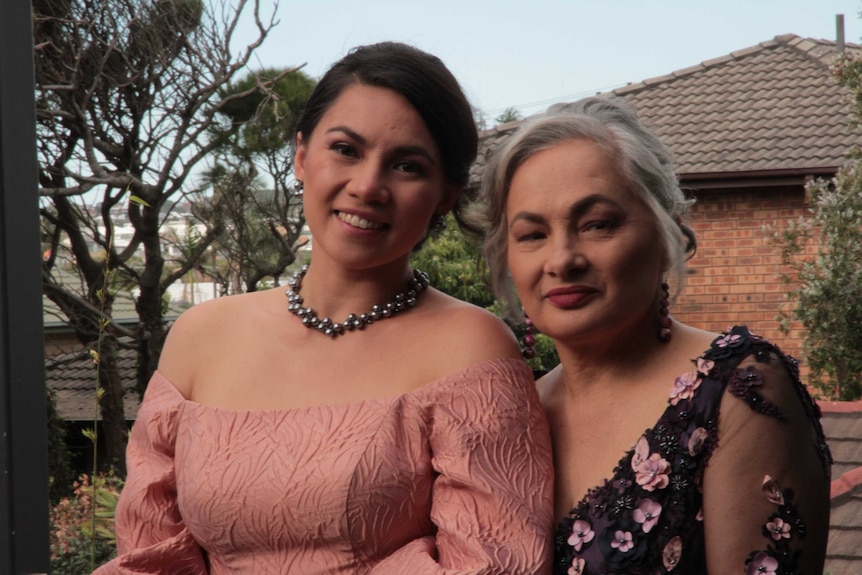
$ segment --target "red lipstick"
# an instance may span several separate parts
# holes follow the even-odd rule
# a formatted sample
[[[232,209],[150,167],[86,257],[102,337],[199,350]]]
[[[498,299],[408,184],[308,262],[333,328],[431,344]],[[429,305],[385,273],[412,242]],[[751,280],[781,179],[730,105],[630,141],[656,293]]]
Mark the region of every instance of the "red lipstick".
[[[584,305],[598,293],[596,289],[585,286],[576,285],[574,286],[569,286],[552,289],[545,294],[545,298],[555,306],[564,309],[571,309],[580,307]]]

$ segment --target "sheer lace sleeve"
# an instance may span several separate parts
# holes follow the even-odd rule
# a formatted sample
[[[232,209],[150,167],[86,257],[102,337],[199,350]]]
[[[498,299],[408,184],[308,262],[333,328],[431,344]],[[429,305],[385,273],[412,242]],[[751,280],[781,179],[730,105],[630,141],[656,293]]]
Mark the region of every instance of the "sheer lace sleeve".
[[[703,479],[704,519],[708,571],[710,575],[776,573],[818,574],[822,572],[829,522],[829,459],[813,403],[798,378],[795,363],[770,346],[747,357],[729,376],[718,418],[718,443],[708,463]]]
[[[94,575],[170,573],[188,575],[208,574],[203,553],[183,523],[177,507],[174,465],[174,450],[177,428],[177,412],[184,399],[167,379],[156,373],[151,380],[131,433],[126,455],[128,475],[116,509],[116,526],[118,557],[96,571]]]
[[[553,476],[549,432],[529,368],[516,360],[498,360],[466,373],[464,382],[429,400],[425,409],[431,428],[430,441],[436,478],[433,484],[431,518],[437,529],[436,536],[414,540],[377,565],[371,572],[375,575],[392,574],[477,574],[536,575],[550,572],[553,518],[552,514]]]

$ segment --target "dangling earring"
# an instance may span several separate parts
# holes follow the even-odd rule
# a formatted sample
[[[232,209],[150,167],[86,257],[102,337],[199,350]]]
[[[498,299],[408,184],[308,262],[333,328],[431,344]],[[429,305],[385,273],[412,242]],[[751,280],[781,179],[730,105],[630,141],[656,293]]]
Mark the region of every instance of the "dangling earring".
[[[430,225],[430,232],[438,234],[442,232],[446,229],[448,224],[445,215],[437,213],[435,213],[432,217]]]
[[[536,341],[534,334],[534,327],[532,322],[525,312],[524,316],[525,320],[525,334],[522,341],[524,345],[522,352],[523,357],[526,359],[532,359],[535,357],[536,353],[534,348]]]
[[[301,180],[296,180],[293,186],[293,195],[299,198],[302,198],[304,189],[304,182]]]
[[[669,315],[669,307],[670,303],[669,296],[669,286],[667,282],[663,282],[661,285],[662,292],[659,307],[659,339],[663,342],[667,342],[671,340],[672,334],[672,321]]]

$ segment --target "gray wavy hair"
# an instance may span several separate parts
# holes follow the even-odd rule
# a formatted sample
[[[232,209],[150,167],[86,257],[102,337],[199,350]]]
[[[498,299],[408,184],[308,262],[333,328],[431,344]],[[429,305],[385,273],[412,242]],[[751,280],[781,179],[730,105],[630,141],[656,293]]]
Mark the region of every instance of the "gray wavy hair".
[[[485,170],[482,183],[482,212],[480,216],[485,232],[484,255],[489,267],[491,286],[495,294],[508,308],[507,312],[514,314],[519,308],[507,264],[507,236],[506,205],[512,180],[517,169],[536,153],[572,140],[590,140],[604,150],[615,164],[632,192],[642,199],[655,216],[669,266],[668,273],[674,277],[675,294],[679,293],[685,278],[685,264],[697,248],[693,230],[684,221],[694,200],[686,198],[678,183],[670,153],[657,136],[642,124],[633,106],[622,98],[594,96],[571,103],[554,105],[544,113],[529,120],[496,151]]]

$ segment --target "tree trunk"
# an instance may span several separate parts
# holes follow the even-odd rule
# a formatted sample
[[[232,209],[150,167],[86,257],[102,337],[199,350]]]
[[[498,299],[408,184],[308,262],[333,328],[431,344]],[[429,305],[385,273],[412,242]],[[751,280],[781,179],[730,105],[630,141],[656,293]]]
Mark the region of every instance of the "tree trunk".
[[[139,282],[140,294],[136,303],[139,320],[137,328],[139,359],[138,363],[137,384],[139,393],[143,395],[150,379],[157,368],[166,333],[163,322],[162,301],[164,291],[161,285],[162,274],[164,270],[164,260],[159,234],[158,209],[145,206],[142,210],[139,226],[143,240],[145,255],[144,269]]]

